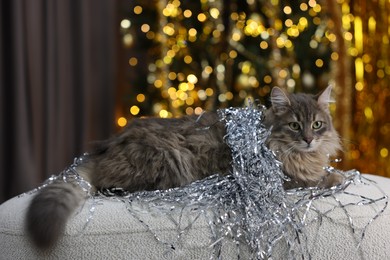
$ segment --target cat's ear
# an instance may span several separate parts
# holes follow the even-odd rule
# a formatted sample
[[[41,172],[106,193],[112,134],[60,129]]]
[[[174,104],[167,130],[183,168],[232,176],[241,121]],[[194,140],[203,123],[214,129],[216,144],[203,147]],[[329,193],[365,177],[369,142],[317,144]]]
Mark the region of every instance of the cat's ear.
[[[329,103],[334,102],[331,97],[332,87],[331,85],[327,87],[322,93],[318,95],[317,100],[318,103],[323,109],[328,110],[329,108]]]
[[[278,87],[274,87],[271,92],[270,98],[271,97],[272,108],[275,113],[284,113],[291,104],[290,100],[289,99],[284,91]]]

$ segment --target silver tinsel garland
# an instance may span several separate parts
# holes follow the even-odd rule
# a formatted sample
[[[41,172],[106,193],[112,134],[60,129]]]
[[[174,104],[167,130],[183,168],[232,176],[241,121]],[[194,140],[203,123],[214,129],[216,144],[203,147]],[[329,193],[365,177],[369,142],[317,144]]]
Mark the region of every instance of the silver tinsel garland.
[[[118,188],[106,189],[93,196],[90,193],[90,185],[77,174],[77,166],[88,159],[87,155],[75,159],[75,163],[62,173],[49,179],[45,186],[62,177],[64,181],[76,181],[91,197],[94,201],[90,207],[90,216],[86,222],[86,226],[93,218],[93,212],[98,205],[96,201],[107,199],[119,200],[125,203],[130,214],[139,220],[157,241],[167,246],[167,250],[175,250],[180,244],[181,237],[188,232],[201,215],[205,216],[209,224],[212,235],[210,246],[214,248],[214,254],[211,258],[220,258],[223,242],[227,240],[233,241],[237,246],[237,258],[240,258],[240,250],[242,245],[249,246],[251,259],[271,259],[277,243],[283,243],[288,246],[284,258],[293,259],[299,258],[310,259],[310,254],[306,239],[305,227],[313,221],[320,221],[336,208],[331,208],[324,212],[316,208],[315,201],[328,197],[334,197],[340,207],[344,210],[352,231],[357,232],[353,222],[353,217],[348,214],[348,207],[374,204],[383,201],[383,206],[379,208],[373,217],[363,228],[359,239],[359,243],[363,240],[366,227],[383,212],[387,205],[387,196],[382,191],[383,197],[374,199],[355,194],[350,195],[359,198],[358,202],[345,204],[338,200],[336,195],[343,193],[346,187],[357,182],[365,182],[358,171],[353,170],[344,172],[328,166],[325,170],[342,174],[346,179],[344,183],[329,189],[311,188],[300,188],[289,190],[284,190],[283,183],[287,178],[281,170],[281,164],[276,158],[273,152],[266,147],[265,142],[270,133],[263,125],[264,107],[248,107],[223,109],[218,111],[220,118],[226,125],[227,134],[225,140],[231,150],[232,156],[232,173],[227,176],[213,175],[205,179],[197,181],[185,187],[147,192],[130,193]],[[167,216],[175,212],[184,217],[184,212],[192,212],[194,217],[183,227],[181,222],[170,218],[177,228],[177,237],[172,241],[163,241],[148,223],[143,218],[139,211],[163,214]]]

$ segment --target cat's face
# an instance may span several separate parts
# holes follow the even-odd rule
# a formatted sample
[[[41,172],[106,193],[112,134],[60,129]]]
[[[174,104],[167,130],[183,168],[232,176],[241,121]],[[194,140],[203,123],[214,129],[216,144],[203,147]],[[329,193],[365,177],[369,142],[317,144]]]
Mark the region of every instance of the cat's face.
[[[309,152],[317,150],[320,145],[330,136],[326,134],[331,130],[329,116],[320,110],[307,104],[299,104],[297,107],[295,103],[283,115],[279,116],[274,124],[273,133],[274,138],[278,138],[282,142],[288,144],[287,147],[302,152]]]
[[[272,118],[268,120],[272,126],[272,134],[270,140],[271,149],[275,149],[282,153],[301,152],[317,152],[315,151],[334,153],[339,147],[339,139],[332,125],[331,118],[328,111],[329,93],[325,92],[318,97],[310,95],[304,94],[287,95],[279,89],[273,89],[271,96],[272,108],[266,117]]]

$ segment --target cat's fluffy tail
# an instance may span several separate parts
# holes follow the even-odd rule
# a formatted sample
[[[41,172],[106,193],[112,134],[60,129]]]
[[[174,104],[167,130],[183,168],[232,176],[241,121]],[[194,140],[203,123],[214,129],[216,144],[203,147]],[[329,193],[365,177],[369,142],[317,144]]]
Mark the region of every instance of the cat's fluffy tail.
[[[64,182],[55,182],[41,189],[38,192],[32,200],[27,212],[26,219],[26,229],[28,234],[36,246],[42,249],[47,249],[55,245],[58,240],[63,233],[67,222],[72,213],[86,200],[86,192],[82,190],[80,186],[76,184]]]

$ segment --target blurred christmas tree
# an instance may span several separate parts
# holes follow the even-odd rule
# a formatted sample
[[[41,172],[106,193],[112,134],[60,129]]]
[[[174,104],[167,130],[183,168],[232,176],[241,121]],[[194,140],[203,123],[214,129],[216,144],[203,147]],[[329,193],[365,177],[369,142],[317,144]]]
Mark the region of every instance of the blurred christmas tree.
[[[389,55],[389,20],[390,2],[382,0],[373,2],[340,0],[317,1],[259,0],[209,0],[181,1],[177,0],[149,1],[123,1],[120,25],[124,49],[122,57],[126,68],[123,83],[118,94],[120,99],[117,113],[118,125],[125,126],[129,118],[136,116],[151,116],[170,117],[185,114],[199,114],[204,110],[212,110],[223,107],[244,105],[248,97],[267,105],[268,95],[273,86],[280,86],[291,92],[306,92],[317,93],[330,84],[335,84],[337,105],[330,106],[335,117],[335,125],[346,142],[345,162],[348,167],[356,167],[362,171],[375,172],[385,176],[390,169],[388,158],[389,140],[384,141],[390,125],[386,110],[390,93],[385,79],[389,79],[390,72]],[[363,159],[376,161],[369,168]],[[382,137],[382,143],[378,143],[378,137]]]
[[[332,51],[329,44],[335,36],[327,32],[327,21],[321,18],[321,6],[314,1],[306,3],[297,1],[241,1],[237,0],[223,1],[175,1],[129,1],[121,25],[123,33],[123,41],[127,49],[125,56],[131,67],[126,75],[129,86],[125,87],[123,98],[125,107],[131,109],[123,111],[125,118],[134,115],[158,115],[162,117],[168,117],[186,114],[198,114],[204,109],[210,110],[230,106],[241,106],[248,97],[264,101],[272,86],[276,85],[287,88],[292,92],[296,89],[313,92],[323,88],[328,84],[329,64]]]

